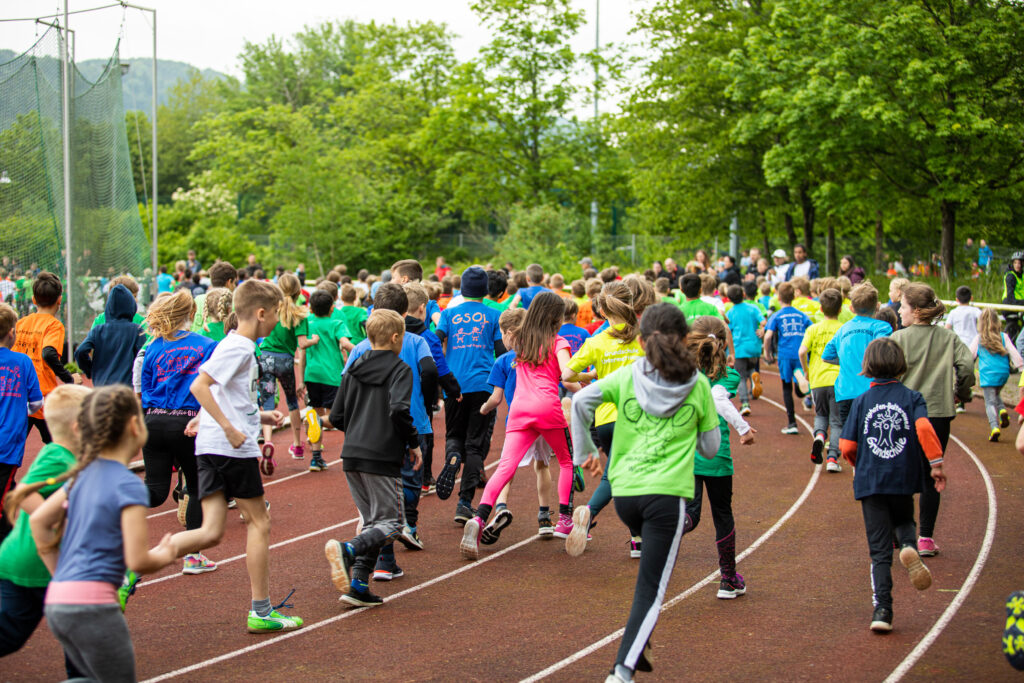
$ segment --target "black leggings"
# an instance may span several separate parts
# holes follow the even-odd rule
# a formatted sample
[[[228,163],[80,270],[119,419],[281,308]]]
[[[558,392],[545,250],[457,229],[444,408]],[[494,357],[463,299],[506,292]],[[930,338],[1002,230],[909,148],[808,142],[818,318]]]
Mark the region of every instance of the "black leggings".
[[[703,491],[706,488],[716,533],[716,541],[720,540],[733,531],[735,525],[731,506],[732,490],[732,476],[711,476],[695,475],[695,485],[694,496],[686,505],[686,513],[690,520],[687,531],[691,531],[698,526],[701,518]]]
[[[454,452],[460,453],[463,458],[463,468],[460,492],[460,501],[470,505],[484,470],[484,463],[490,447],[489,433],[491,429],[492,415],[480,415],[480,408],[490,396],[489,392],[464,392],[460,402],[450,396],[445,398],[446,439],[445,452],[446,456]]]
[[[185,427],[191,418],[190,411],[172,411],[176,414],[146,413],[145,421],[149,434],[147,441],[143,448],[143,457],[145,465],[145,484],[149,492],[149,508],[159,507],[168,498],[172,485],[172,465],[176,464],[183,475],[190,494],[186,512],[186,528],[190,530],[201,528],[202,522],[202,512],[199,496],[197,465],[195,454],[195,438],[184,435]]]
[[[922,490],[919,501],[920,516],[919,535],[930,539],[933,535],[939,509],[941,495],[935,488],[935,483],[930,474],[930,466],[925,458],[922,470]],[[938,438],[944,455],[949,440],[952,417],[930,417],[929,420]]]
[[[782,381],[783,393],[783,399],[788,421],[788,425],[796,425],[795,415],[794,400],[793,395],[794,383],[790,382]]]
[[[32,427],[35,426],[39,432],[41,440],[44,444],[48,444],[52,442],[52,437],[44,419],[29,416],[28,421],[28,432],[30,433]]]
[[[643,550],[640,560],[632,607],[615,663],[634,671],[654,628],[664,599],[664,595],[674,567],[684,529],[686,499],[668,495],[620,496],[614,499],[615,508],[622,521],[632,529],[639,529],[643,539]]]

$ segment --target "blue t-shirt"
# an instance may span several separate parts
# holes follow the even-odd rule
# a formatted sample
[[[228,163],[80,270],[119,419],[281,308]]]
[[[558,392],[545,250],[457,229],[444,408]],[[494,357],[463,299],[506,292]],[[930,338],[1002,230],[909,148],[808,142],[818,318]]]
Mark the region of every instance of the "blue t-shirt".
[[[791,306],[786,306],[769,318],[766,329],[772,331],[778,338],[778,359],[785,360],[798,360],[800,347],[806,330],[812,323],[811,319],[804,313]]]
[[[414,424],[419,434],[432,434],[432,429],[430,421],[427,415],[421,386],[420,361],[425,358],[432,358],[430,349],[426,341],[421,337],[408,331],[404,332],[402,349],[399,355],[400,359],[408,365],[412,372],[413,382],[410,400],[410,413]],[[371,349],[371,342],[367,339],[355,346],[349,356],[342,374],[344,374],[355,360]]]
[[[101,581],[120,586],[126,569],[122,536],[121,513],[124,508],[135,505],[149,506],[149,494],[141,479],[119,462],[102,458],[98,458],[82,470],[70,491],[66,525],[61,544],[54,581]]]
[[[433,300],[428,300],[426,307],[426,323],[428,326],[433,325],[433,315],[442,313],[437,301]]]
[[[186,409],[199,411],[200,405],[190,391],[191,384],[198,375],[200,365],[209,359],[217,345],[215,341],[204,336],[190,332],[173,341],[168,341],[162,337],[154,339],[146,349],[141,374],[141,390],[143,407],[170,410]]]
[[[488,378],[488,382],[491,386],[502,388],[507,407],[510,407],[515,393],[516,385],[516,356],[515,351],[508,351],[495,360]]]
[[[610,323],[608,320],[604,320],[604,321],[594,332],[591,336],[597,336],[610,327]]]
[[[158,293],[171,292],[174,287],[174,277],[166,273],[162,273],[157,276]]]
[[[522,308],[527,309],[534,298],[541,292],[551,291],[540,285],[533,285],[520,290],[517,293],[519,294]]]
[[[487,380],[494,361],[494,344],[502,338],[498,322],[500,314],[495,310],[477,301],[467,301],[454,308],[449,308],[442,311],[441,321],[437,328],[438,336],[447,342],[446,359],[460,386],[463,393],[491,391]]]
[[[764,318],[761,312],[753,305],[742,302],[733,306],[728,313],[729,325],[732,334],[736,358],[751,358],[760,356],[762,352],[762,340],[757,335],[757,330]]]
[[[827,362],[838,361],[840,369],[835,385],[836,401],[853,399],[867,391],[872,379],[861,375],[863,360],[867,347],[874,339],[889,336],[893,330],[889,323],[869,317],[858,315],[842,325],[825,347],[822,353],[822,359]]]
[[[590,336],[586,329],[570,323],[567,323],[562,325],[557,334],[566,339],[570,347],[570,355],[575,355]]]
[[[0,436],[0,464],[6,464],[20,466],[23,458],[28,424],[28,403],[43,400],[35,368],[29,356],[0,346]]]
[[[419,336],[426,341],[431,352],[438,373],[438,377],[442,377],[452,373],[444,356],[442,343],[435,333],[426,328]]]

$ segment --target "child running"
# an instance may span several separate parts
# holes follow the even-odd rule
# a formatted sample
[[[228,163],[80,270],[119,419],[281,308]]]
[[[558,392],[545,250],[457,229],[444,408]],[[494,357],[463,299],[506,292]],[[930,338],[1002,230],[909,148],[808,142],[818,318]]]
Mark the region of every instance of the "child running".
[[[498,467],[486,486],[476,515],[466,523],[460,548],[463,558],[470,560],[478,560],[481,535],[500,492],[512,480],[515,470],[537,438],[543,438],[554,452],[559,462],[560,472],[558,483],[559,521],[555,529],[555,535],[567,536],[572,529],[571,499],[573,486],[573,472],[568,432],[558,393],[559,380],[567,372],[570,358],[568,342],[556,334],[564,320],[565,305],[561,297],[551,292],[540,292],[532,300],[521,328],[515,338],[516,350],[516,390],[508,416],[505,439]]]
[[[800,361],[809,382],[815,408],[814,431],[811,454],[811,461],[816,464],[822,463],[827,437],[828,441],[827,457],[827,472],[840,472],[839,455],[839,440],[843,425],[836,402],[835,383],[839,373],[839,366],[823,361],[824,350],[841,326],[838,317],[842,304],[842,296],[839,290],[830,288],[824,290],[819,297],[820,310],[825,319],[808,327],[799,350]]]
[[[30,526],[40,557],[53,576],[46,592],[46,622],[74,667],[87,678],[98,681],[136,681],[134,648],[117,594],[126,568],[140,574],[158,571],[176,558],[176,547],[170,534],[165,534],[157,546],[149,550],[146,518],[149,495],[143,483],[127,467],[148,438],[140,405],[130,387],[115,385],[97,389],[85,397],[77,419],[82,455],[65,474],[26,486],[23,492],[30,495],[49,485],[71,480],[47,498],[30,516]]]
[[[333,317],[333,299],[327,291],[316,289],[310,295],[310,305],[313,315],[307,319],[310,338],[318,341],[305,350],[304,379],[307,390],[307,407],[303,412],[311,447],[310,471],[317,472],[326,470],[328,466],[322,456],[322,422],[308,413],[312,412],[322,418],[334,404],[344,365],[344,354],[354,348],[350,338],[350,333],[344,320]]]
[[[739,373],[727,366],[724,323],[717,318],[702,316],[695,321],[686,338],[687,347],[695,359],[698,368],[711,384],[711,391],[718,418],[721,440],[719,447],[713,459],[695,459],[694,467],[695,485],[693,498],[687,502],[684,534],[698,527],[701,517],[703,491],[706,489],[714,523],[721,578],[717,595],[718,599],[733,599],[746,593],[744,577],[736,572],[736,533],[732,507],[732,478],[734,471],[730,445],[729,426],[733,427],[740,436],[740,443],[746,445],[753,444],[755,431],[742,417],[730,400],[742,382]],[[730,290],[740,286],[731,284]]]
[[[685,526],[687,500],[694,498],[694,451],[712,459],[720,446],[720,429],[709,383],[697,370],[693,356],[686,348],[687,323],[684,314],[675,305],[662,303],[648,308],[639,324],[644,357],[581,390],[573,399],[572,425],[575,461],[595,476],[602,470],[590,432],[597,411],[603,403],[612,403],[620,414],[609,464],[609,477],[618,515],[627,526],[643,534],[644,548],[640,560],[632,607],[609,681],[632,681],[635,670],[651,671],[651,665],[646,653],[674,566]]]
[[[119,283],[110,290],[105,309],[106,317],[104,322],[92,328],[84,341],[79,345],[74,354],[75,360],[86,376],[92,380],[94,386],[103,386],[113,384],[130,384],[134,359],[146,341],[142,327],[133,321],[137,311],[137,305],[133,295],[125,285]]]
[[[812,325],[810,317],[792,306],[795,291],[792,283],[784,282],[777,287],[777,295],[781,308],[768,319],[764,339],[764,358],[769,364],[775,362],[772,351],[772,338],[778,335],[778,366],[783,388],[783,398],[788,421],[787,426],[780,431],[788,435],[796,435],[800,433],[796,423],[793,397],[794,383],[799,397],[803,397],[809,390],[809,385],[800,367],[799,352],[806,330]]]
[[[754,304],[748,303],[742,285],[730,285],[727,289],[727,295],[733,306],[728,312],[729,326],[735,351],[735,368],[740,378],[739,388],[738,392],[741,404],[740,414],[744,416],[751,414],[749,403],[751,398],[757,398],[761,395],[760,376],[757,371],[759,358],[762,354],[763,347],[762,342],[764,317]]]
[[[992,309],[985,309],[977,320],[977,336],[968,344],[972,355],[978,359],[979,383],[983,392],[986,413],[991,430],[989,437],[989,442],[998,442],[1002,429],[1007,429],[1010,424],[1008,412],[1003,403],[1000,392],[1008,380],[1011,369],[1020,369],[1024,362],[1007,334],[1002,332],[1002,326],[997,312]]]
[[[870,629],[882,633],[892,631],[892,587],[891,568],[894,544],[898,545],[900,562],[908,569],[912,584],[919,590],[927,589],[932,583],[931,574],[920,558],[915,536],[913,494],[921,491],[924,476],[934,482],[934,488],[941,493],[946,480],[942,467],[942,450],[937,436],[929,420],[925,401],[921,394],[899,383],[907,367],[901,346],[891,338],[880,338],[871,342],[866,350],[863,363],[863,376],[873,378],[870,388],[853,401],[849,419],[843,427],[841,446],[843,455],[854,467],[854,497],[861,502],[872,566],[871,577],[874,609]]]

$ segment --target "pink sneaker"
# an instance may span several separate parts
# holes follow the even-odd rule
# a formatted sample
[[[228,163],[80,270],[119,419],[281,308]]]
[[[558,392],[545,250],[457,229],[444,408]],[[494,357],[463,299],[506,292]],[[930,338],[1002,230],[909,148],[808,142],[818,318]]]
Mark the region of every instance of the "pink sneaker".
[[[297,446],[290,446],[289,451],[293,459],[304,459],[304,447],[301,445]]]
[[[918,541],[918,552],[921,557],[931,557],[938,554],[939,550],[933,539],[928,537],[921,537]]]
[[[560,514],[558,523],[556,525],[553,535],[558,538],[567,539],[573,528],[573,518],[566,514]]]
[[[482,518],[476,516],[466,522],[462,539],[460,543],[460,553],[464,559],[476,561],[479,557],[479,547],[483,524]]]

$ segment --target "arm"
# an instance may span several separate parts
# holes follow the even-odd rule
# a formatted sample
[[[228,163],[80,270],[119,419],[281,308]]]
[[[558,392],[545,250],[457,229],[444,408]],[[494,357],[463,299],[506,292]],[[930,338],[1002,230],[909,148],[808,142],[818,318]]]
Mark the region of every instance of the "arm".
[[[966,403],[972,400],[971,388],[975,385],[974,366],[974,359],[969,350],[957,336],[953,334],[954,356],[954,366],[956,377],[956,395],[962,402]]]
[[[348,337],[341,337],[339,340],[339,347],[343,354],[351,352],[354,348],[354,346]]]
[[[971,354],[972,358],[977,358],[980,339],[980,335],[974,338],[968,346],[968,349]]]
[[[768,329],[765,333],[763,344],[763,357],[768,363],[772,363],[774,360],[771,351],[771,341],[773,337],[773,330]]]
[[[809,376],[809,363],[808,354],[809,350],[806,343],[802,343],[798,351],[799,359],[805,376]]]
[[[80,384],[81,380],[67,371],[64,367],[60,360],[60,355],[54,347],[47,346],[42,349],[41,355],[42,359],[62,383],[69,384],[73,383]]]
[[[495,357],[499,357],[508,351],[500,339],[495,339],[493,349]]]
[[[447,374],[439,377],[439,382],[446,395],[458,399],[461,395],[461,388],[454,374],[455,373],[448,372]]]
[[[54,542],[54,527],[59,524],[66,514],[64,505],[67,501],[67,489],[62,487],[36,508],[30,517],[30,529],[41,559],[52,576],[56,571],[59,552],[57,546],[50,550],[42,550]]]
[[[494,386],[491,394],[480,409],[480,413],[484,415],[488,414],[497,408],[500,404],[504,397],[504,392],[502,387]]]
[[[166,533],[157,546],[152,549],[148,549],[148,533],[146,519],[147,509],[141,505],[129,505],[121,510],[121,522],[125,561],[127,568],[140,574],[156,572],[171,562],[178,556],[175,547],[171,542],[171,533]]]
[[[319,342],[319,335],[314,334],[314,335],[308,337],[305,334],[297,336],[297,349],[305,349],[318,344]]]
[[[18,507],[18,509],[30,515],[46,500],[38,491],[25,496]],[[27,488],[27,485],[19,483],[12,493],[16,492],[20,489]],[[13,524],[17,517],[16,511],[11,511],[13,518],[8,520]]]
[[[750,425],[742,418],[732,402],[729,399],[728,390],[719,384],[712,387],[711,391],[717,413],[739,434],[742,436],[751,431]]]
[[[133,362],[132,377],[133,388],[135,392],[140,399],[143,392],[143,372],[146,349],[144,346],[137,354]]]
[[[840,450],[843,457],[849,462],[851,466],[855,466],[857,457],[857,442],[853,440],[849,440],[841,437],[840,442]]]
[[[74,359],[87,378],[92,378],[92,351],[94,347],[93,332],[91,329],[86,338],[78,348],[74,351]],[[56,371],[51,364],[51,369],[53,369],[56,375]],[[59,363],[59,357],[57,362]]]
[[[1006,334],[1003,334],[1004,346],[1013,366],[1018,369],[1024,366],[1024,360],[1021,355]]]
[[[410,411],[410,398],[412,391],[412,374],[408,367],[401,364],[400,370],[392,373],[389,388],[389,413],[392,424],[409,449],[418,449],[418,433],[413,423]]]
[[[421,359],[419,363],[421,380],[420,384],[423,397],[427,405],[432,406],[436,404],[437,400],[438,372],[434,360],[429,356]]]
[[[822,353],[822,360],[827,363],[835,365],[839,365],[838,352],[837,346],[835,342],[836,336],[834,336],[826,345]]]
[[[343,432],[346,431],[344,398],[346,391],[346,387],[347,375],[343,375],[340,387],[337,393],[328,418],[332,426]]]
[[[603,394],[600,383],[594,383],[574,395],[572,399],[572,409],[571,432],[573,448],[573,461],[575,465],[581,465],[597,453],[598,449],[591,437],[590,428],[593,424],[597,408],[604,402]]]
[[[700,432],[697,439],[697,453],[706,459],[713,459],[719,450],[721,443],[721,433],[716,423],[715,427],[709,430]]]
[[[915,422],[917,436],[926,457],[931,467],[931,475],[935,482],[935,489],[940,492],[945,488],[946,479],[942,467],[943,457],[942,448],[936,433],[927,418],[919,417]]]
[[[211,387],[216,382],[211,376],[204,372],[200,372],[190,387],[190,391],[200,404],[203,409],[207,411],[214,420],[224,431],[226,437],[233,448],[239,448],[245,441],[247,437],[229,421],[212,395]]]

